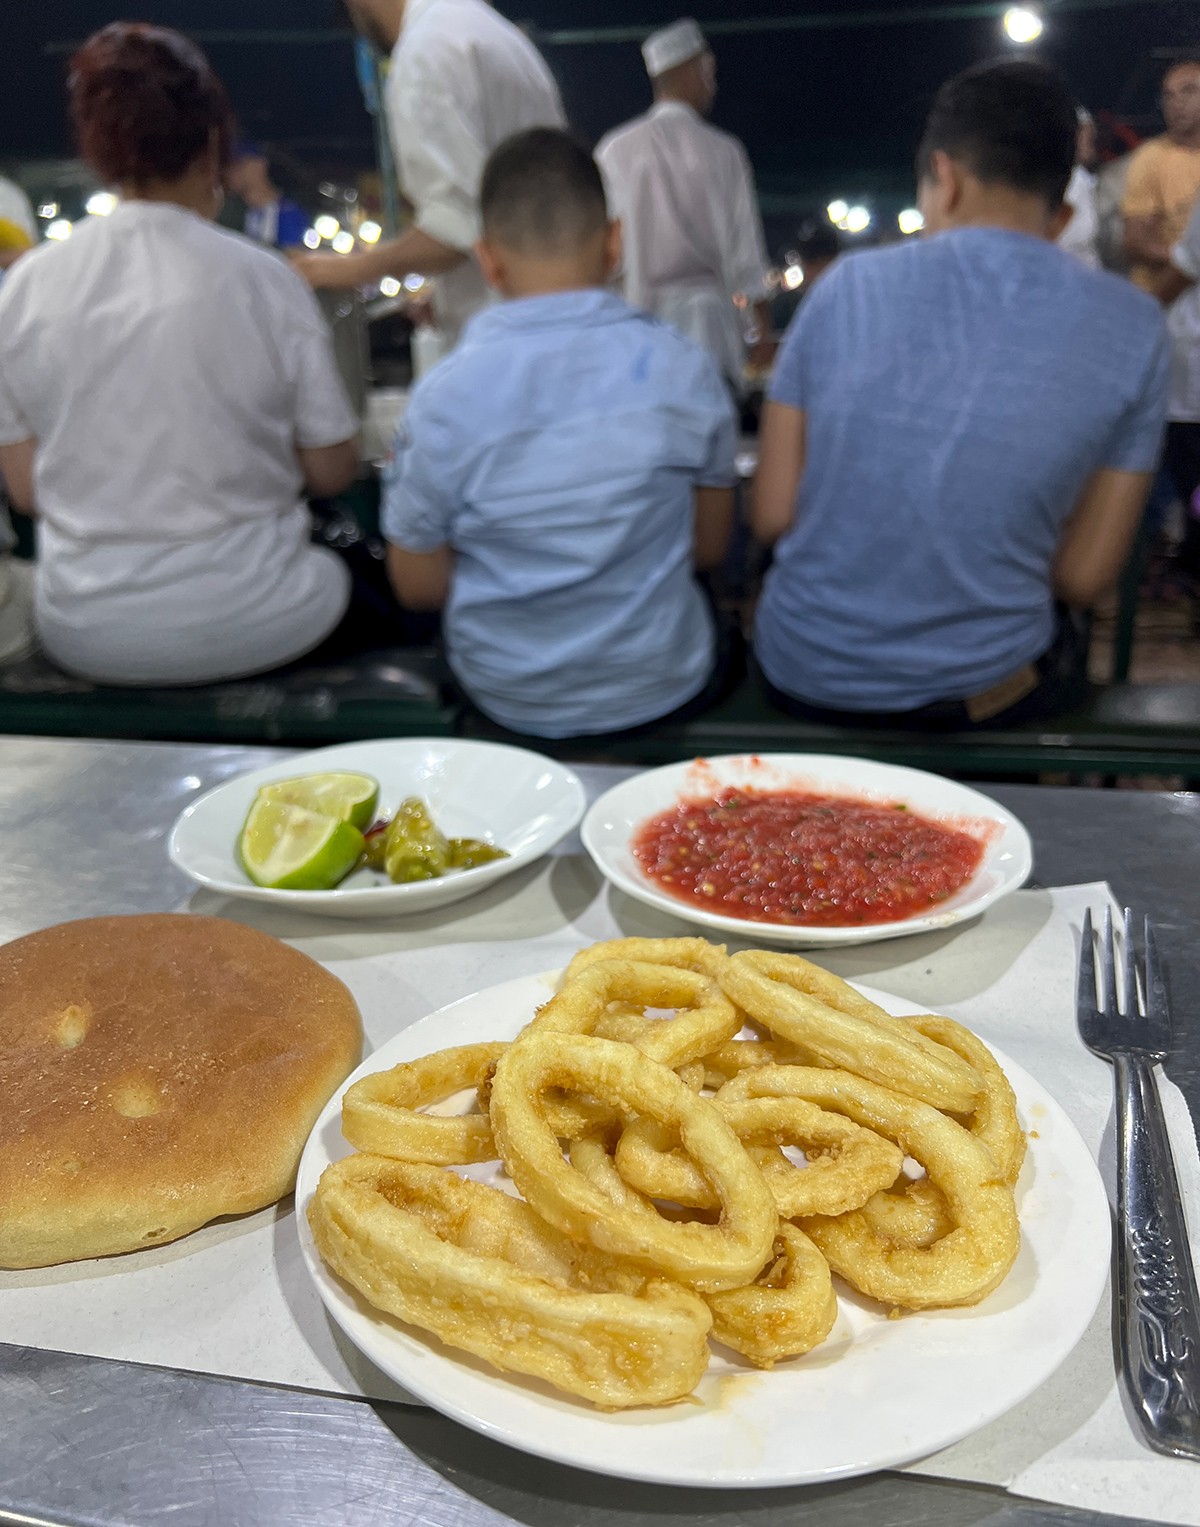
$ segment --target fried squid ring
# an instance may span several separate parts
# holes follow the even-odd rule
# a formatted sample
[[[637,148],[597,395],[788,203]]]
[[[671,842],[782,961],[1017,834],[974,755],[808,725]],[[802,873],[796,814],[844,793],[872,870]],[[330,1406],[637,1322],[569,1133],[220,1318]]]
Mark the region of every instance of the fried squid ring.
[[[825,1340],[837,1319],[838,1308],[828,1263],[809,1237],[793,1225],[780,1225],[772,1259],[751,1285],[705,1296],[713,1318],[713,1337],[738,1352],[758,1367],[769,1368],[781,1360],[808,1352]]]
[[[498,1159],[487,1112],[447,1117],[421,1112],[462,1090],[479,1087],[508,1045],[502,1041],[450,1048],[360,1079],[344,1093],[342,1109],[342,1133],[360,1151],[403,1160],[441,1165],[470,1164]]]
[[[927,1247],[898,1246],[880,1237],[862,1211],[851,1211],[836,1218],[812,1217],[800,1223],[837,1273],[862,1292],[886,1304],[914,1308],[975,1304],[995,1288],[1011,1268],[1019,1249],[1019,1231],[1012,1189],[1002,1180],[990,1150],[954,1120],[931,1107],[845,1072],[818,1068],[768,1067],[744,1072],[717,1095],[723,1100],[762,1096],[798,1096],[840,1113],[888,1138],[925,1168],[928,1179],[944,1196],[953,1228]]]
[[[675,1018],[648,1021],[646,1032],[633,1041],[639,1050],[673,1069],[702,1058],[737,1032],[742,1020],[713,978],[685,968],[627,960],[596,960],[568,980],[540,1010],[522,1034],[546,1033],[591,1034],[614,1002],[622,1007],[614,1021],[623,1025],[629,1016],[628,1008],[675,1010]]]
[[[1004,1072],[986,1045],[974,1033],[955,1021],[935,1015],[925,1015],[906,1020],[920,1033],[958,1054],[972,1065],[983,1081],[983,1092],[969,1119],[965,1120],[966,1127],[991,1150],[1003,1178],[1011,1186],[1015,1186],[1025,1157],[1027,1140],[1018,1118],[1015,1094]]]
[[[564,972],[564,984],[598,962],[612,960],[659,964],[690,970],[717,979],[728,959],[724,945],[715,945],[702,938],[694,937],[662,938],[629,937],[599,942],[577,952]]]
[[[325,1169],[307,1213],[321,1257],[371,1304],[507,1371],[531,1375],[604,1408],[666,1404],[691,1393],[706,1368],[711,1315],[703,1300],[675,1283],[651,1277],[634,1281],[617,1265],[613,1277],[634,1292],[585,1286],[604,1281],[597,1259],[580,1274],[578,1249],[543,1223],[528,1206],[504,1193],[436,1167],[369,1156],[351,1156]]]
[[[808,1237],[793,1225],[782,1224],[778,1227],[771,1257],[752,1284],[703,1296],[713,1315],[713,1336],[760,1367],[771,1367],[777,1361],[807,1352],[825,1339],[836,1320],[837,1306],[828,1263]],[[646,1201],[624,1180],[602,1142],[590,1136],[571,1143],[571,1163],[619,1205],[630,1207]]]
[[[913,1249],[928,1247],[950,1232],[954,1227],[945,1196],[927,1177],[913,1180],[901,1179],[889,1189],[873,1194],[862,1207],[862,1214],[873,1232],[881,1241],[893,1246]]]
[[[959,1055],[916,1032],[902,1020],[895,1019],[832,974],[797,956],[752,950],[733,955],[720,979],[728,997],[779,1037],[805,1048],[822,1064],[845,1069],[951,1113],[970,1113],[984,1090],[978,1072]]]
[[[492,1086],[491,1115],[497,1146],[518,1192],[548,1221],[565,1234],[686,1283],[719,1290],[747,1283],[758,1273],[771,1251],[777,1220],[773,1199],[761,1174],[720,1112],[707,1100],[692,1092],[675,1073],[628,1046],[587,1036],[526,1030],[498,1062]],[[539,1104],[547,1088],[564,1088],[591,1096],[627,1115],[646,1114],[674,1130],[715,1191],[722,1211],[717,1225],[669,1222],[648,1204],[619,1205],[563,1159],[557,1138]]]
[[[807,1065],[816,1064],[815,1056],[799,1047],[774,1039],[734,1039],[724,1043],[704,1057],[705,1084],[716,1090],[743,1070],[756,1066],[787,1064]]]
[[[903,1165],[903,1154],[893,1142],[847,1118],[800,1099],[771,1096],[738,1102],[719,1098],[716,1104],[763,1172],[781,1218],[790,1219],[814,1214],[835,1215],[861,1207],[874,1193],[894,1183]],[[634,1121],[621,1135],[615,1154],[616,1166],[627,1182],[644,1194],[688,1206],[708,1208],[717,1204],[710,1186],[685,1153],[675,1148],[663,1127],[645,1118]],[[808,1158],[807,1166],[799,1167],[774,1148],[759,1153],[754,1147],[798,1147]]]
[[[991,1150],[1004,1181],[1015,1187],[1025,1156],[1027,1141],[1018,1119],[1015,1096],[1006,1076],[990,1051],[973,1033],[950,1019],[927,1015],[907,1020],[923,1034],[959,1054],[976,1068],[984,1082],[984,1091],[972,1115],[963,1121],[972,1134]],[[944,1195],[932,1182],[922,1178],[911,1181],[901,1180],[863,1205],[863,1212],[876,1235],[895,1246],[927,1247],[954,1227]]]
[[[713,980],[688,969],[632,961],[594,960],[569,979],[539,1011],[523,1033],[547,1031],[592,1034],[600,1027],[674,1069],[685,1067],[736,1033],[742,1020]],[[550,1094],[546,1100],[547,1117],[559,1138],[570,1140],[620,1123],[616,1115],[589,1098],[566,1099]],[[672,1019],[645,1018],[646,1008],[671,1009],[677,1013]]]

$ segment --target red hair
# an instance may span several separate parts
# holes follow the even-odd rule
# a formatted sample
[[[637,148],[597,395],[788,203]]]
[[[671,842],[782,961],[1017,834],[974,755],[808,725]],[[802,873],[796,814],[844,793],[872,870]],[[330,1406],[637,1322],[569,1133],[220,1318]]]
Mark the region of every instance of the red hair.
[[[71,117],[82,157],[105,184],[135,184],[178,179],[209,147],[215,135],[222,164],[228,160],[232,135],[232,113],[226,92],[202,51],[177,31],[143,24],[116,22],[92,35],[71,59],[68,87]]]

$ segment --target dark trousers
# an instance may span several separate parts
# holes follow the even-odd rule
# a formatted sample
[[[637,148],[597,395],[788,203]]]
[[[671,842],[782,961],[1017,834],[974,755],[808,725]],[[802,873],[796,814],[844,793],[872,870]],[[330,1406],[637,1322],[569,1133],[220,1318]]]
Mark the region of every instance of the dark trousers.
[[[1164,456],[1164,462],[1185,509],[1185,535],[1179,554],[1180,567],[1195,580],[1200,581],[1200,519],[1193,507],[1193,500],[1200,489],[1200,422],[1171,422],[1168,426]]]
[[[905,712],[862,712],[837,710],[809,704],[778,689],[763,678],[770,701],[788,714],[819,723],[857,729],[906,729],[920,731],[959,731],[995,728],[1053,717],[1081,703],[1088,693],[1087,664],[1090,635],[1090,616],[1060,606],[1055,637],[1049,649],[1032,665],[1036,671],[1036,686],[1011,705],[983,719],[973,719],[967,700],[947,699]]]
[[[345,564],[352,580],[349,605],[337,627],[314,649],[301,659],[306,666],[337,661],[365,652],[402,647],[435,645],[440,637],[440,615],[408,611],[397,602],[387,577],[384,542],[377,536],[365,534],[352,516],[338,505],[317,500],[311,506],[314,523],[313,541],[335,552]]]

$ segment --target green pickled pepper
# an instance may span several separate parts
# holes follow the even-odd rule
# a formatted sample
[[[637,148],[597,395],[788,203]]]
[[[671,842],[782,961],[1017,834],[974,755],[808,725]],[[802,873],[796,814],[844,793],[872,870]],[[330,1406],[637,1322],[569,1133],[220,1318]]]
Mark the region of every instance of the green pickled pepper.
[[[483,840],[472,838],[451,838],[449,842],[451,866],[455,868],[465,869],[474,868],[509,856],[508,852]]]
[[[393,882],[405,883],[441,877],[451,865],[451,852],[448,840],[435,824],[424,801],[412,796],[402,802],[387,829],[384,856],[385,869]]]

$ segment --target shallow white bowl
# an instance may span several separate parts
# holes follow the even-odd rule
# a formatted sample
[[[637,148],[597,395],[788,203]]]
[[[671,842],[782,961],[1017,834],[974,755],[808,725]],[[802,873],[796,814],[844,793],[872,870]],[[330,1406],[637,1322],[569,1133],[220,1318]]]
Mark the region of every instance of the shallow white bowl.
[[[545,854],[579,823],[587,800],[576,774],[538,753],[490,742],[449,739],[396,739],[343,744],[295,756],[221,784],[187,807],[172,828],[167,848],[172,862],[200,885],[225,895],[345,918],[384,918],[425,910],[466,898]],[[237,862],[236,845],[245,817],[260,786],[273,781],[338,770],[362,772],[379,781],[379,813],[388,816],[406,796],[417,795],[427,802],[438,825],[447,835],[485,838],[508,851],[510,857],[433,880],[395,885],[369,870],[358,870],[333,891],[273,890],[253,885]]]
[[[827,755],[767,754],[718,757],[671,765],[637,775],[606,792],[588,811],[581,830],[584,845],[605,878],[632,897],[684,920],[746,938],[807,947],[857,944],[945,928],[978,914],[1023,884],[1032,869],[1032,844],[1022,824],[998,803],[968,787],[923,771],[859,759]],[[645,821],[687,797],[707,798],[728,786],[766,790],[791,789],[821,791],[888,803],[902,801],[924,816],[976,831],[987,843],[980,869],[960,891],[930,912],[893,922],[835,927],[817,927],[756,921],[715,912],[661,890],[644,872],[631,851],[632,837]]]

